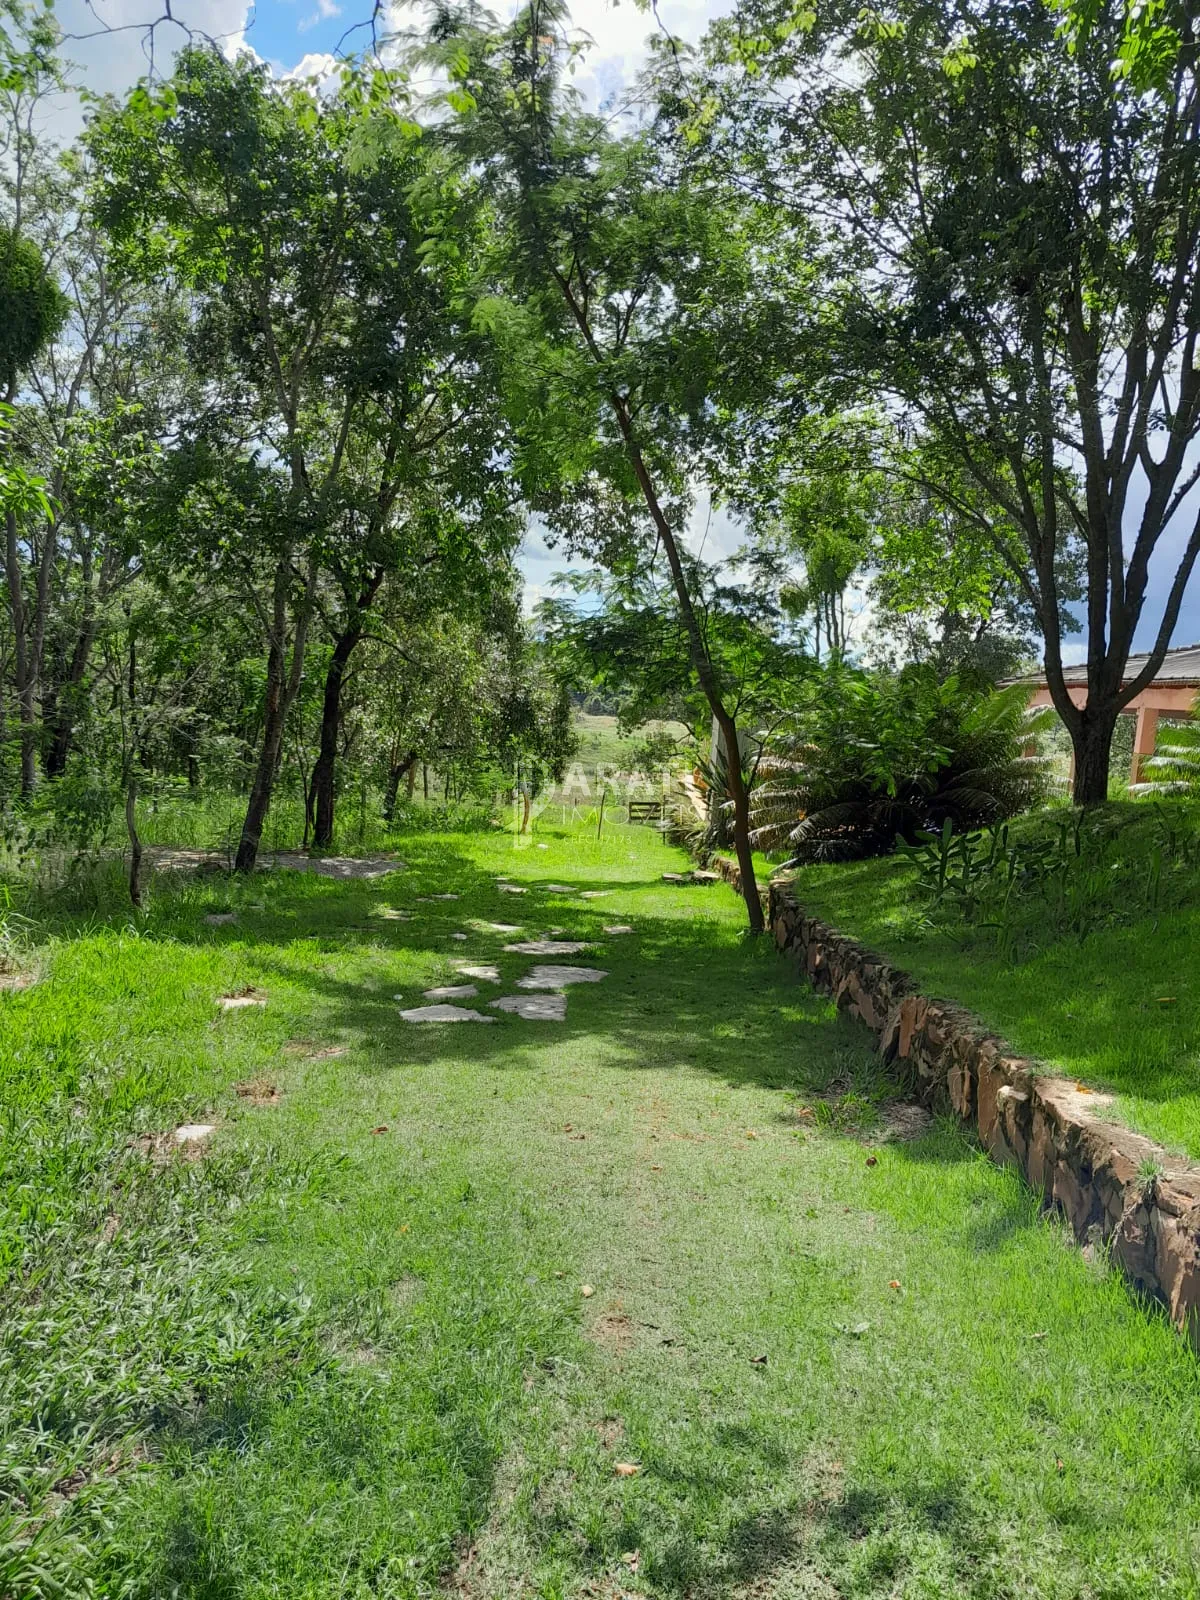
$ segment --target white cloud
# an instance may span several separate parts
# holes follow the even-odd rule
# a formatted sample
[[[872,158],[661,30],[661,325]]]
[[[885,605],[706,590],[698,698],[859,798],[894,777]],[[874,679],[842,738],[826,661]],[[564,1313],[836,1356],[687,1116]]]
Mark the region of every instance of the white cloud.
[[[297,28],[299,32],[305,32],[318,25],[321,21],[337,18],[342,14],[342,7],[331,0],[318,0],[316,11],[298,23]]]

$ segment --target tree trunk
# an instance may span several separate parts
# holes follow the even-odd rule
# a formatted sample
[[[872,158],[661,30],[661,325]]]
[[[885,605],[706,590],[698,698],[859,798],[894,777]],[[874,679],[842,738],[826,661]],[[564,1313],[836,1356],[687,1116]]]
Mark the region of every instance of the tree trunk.
[[[277,565],[273,590],[272,624],[268,655],[263,737],[234,864],[237,873],[253,872],[277,774],[287,716],[300,686],[315,573],[311,563],[305,597],[295,622],[290,671],[285,675],[288,596],[291,580],[291,558],[285,554]]]
[[[20,731],[20,792],[23,799],[28,799],[34,793],[37,781],[36,758],[37,733],[34,702],[35,686],[29,647],[15,512],[6,513],[6,548],[5,569],[14,639],[14,688],[17,700]]]
[[[733,833],[741,887],[751,934],[762,933],[765,923],[757,886],[749,834],[749,802],[741,762],[736,720],[726,707],[695,611],[672,527],[660,505],[655,487],[634,434],[627,406],[620,396],[614,394],[610,400],[645,500],[669,563],[693,668],[720,730],[727,750],[726,780],[733,807]]]
[[[764,930],[764,917],[756,881],[749,838],[749,804],[741,767],[735,719],[725,706],[721,689],[691,598],[674,531],[661,506],[653,480],[642,456],[627,396],[610,389],[608,399],[650,516],[667,558],[694,671],[730,752],[728,783],[734,811],[734,837],[741,887],[751,933],[757,935]],[[576,297],[569,281],[556,272],[555,279],[593,360],[602,368],[604,363],[588,320],[588,314]]]
[[[411,799],[415,784],[416,760],[417,752],[414,750],[401,760],[393,763],[390,767],[384,801],[383,814],[386,821],[391,823],[396,807],[400,782],[407,777],[408,785],[408,798]]]
[[[360,628],[352,628],[337,639],[327,672],[325,681],[318,757],[313,770],[310,791],[314,816],[313,847],[320,849],[328,848],[333,842],[335,814],[335,777],[337,757],[337,742],[340,723],[340,700],[345,670],[352,652],[362,636]]]
[[[44,763],[47,777],[60,777],[65,771],[72,744],[82,688],[95,638],[97,626],[93,608],[89,606],[75,644],[66,681],[59,689],[49,727],[49,736]]]
[[[1084,706],[1077,731],[1072,729],[1074,764],[1072,795],[1073,803],[1084,808],[1107,802],[1112,741],[1118,713],[1115,707],[1099,708]]]
[[[140,871],[143,849],[136,823],[137,782],[136,776],[131,772],[127,780],[125,802],[125,818],[130,847],[129,892],[131,903],[136,909],[142,905],[140,879]]]

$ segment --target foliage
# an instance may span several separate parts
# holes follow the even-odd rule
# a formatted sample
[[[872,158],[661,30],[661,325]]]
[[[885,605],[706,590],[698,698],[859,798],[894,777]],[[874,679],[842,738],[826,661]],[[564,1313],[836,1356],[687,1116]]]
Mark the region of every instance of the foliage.
[[[9,228],[0,227],[0,394],[10,395],[18,379],[39,352],[61,329],[67,317],[67,302],[35,244]]]
[[[969,14],[943,0],[910,0],[886,18],[849,0],[798,15],[782,0],[746,0],[710,30],[706,66],[675,97],[692,148],[711,173],[729,171],[790,220],[797,273],[818,257],[827,266],[827,292],[805,335],[824,352],[829,386],[864,390],[953,469],[930,485],[987,539],[1019,585],[1044,638],[1050,692],[1075,746],[1075,795],[1080,804],[1104,801],[1113,728],[1121,711],[1152,677],[1169,645],[1200,550],[1200,527],[1189,504],[1191,443],[1200,435],[1200,389],[1190,377],[1200,324],[1200,210],[1191,202],[1200,168],[1196,74],[1182,69],[1165,101],[1111,70],[1124,20],[1121,7],[1089,7],[1090,24],[1069,47],[1049,6],[984,3]],[[1063,679],[1061,571],[1078,566],[1078,545],[1086,549],[1084,610],[1090,641],[1086,702],[1076,706]],[[1161,603],[1152,600],[1148,574],[1178,511],[1183,527]],[[1140,624],[1153,640],[1146,666],[1127,682],[1124,668]],[[969,503],[955,491],[966,480],[979,492]]]
[[[1194,717],[1188,721],[1169,724],[1161,728],[1154,755],[1145,759],[1142,764],[1143,772],[1150,775],[1145,787],[1155,793],[1178,791],[1200,793],[1200,723]]]
[[[898,838],[913,843],[923,831],[940,833],[946,823],[960,830],[1015,814],[1039,799],[1048,784],[1043,762],[1021,751],[1032,735],[1022,688],[994,691],[953,678],[941,680],[931,668],[909,667],[897,674],[872,673],[836,662],[806,682],[802,700],[769,739],[760,764],[760,783],[755,795],[754,838],[762,848],[787,853],[789,866],[801,861],[848,860],[889,850]]]

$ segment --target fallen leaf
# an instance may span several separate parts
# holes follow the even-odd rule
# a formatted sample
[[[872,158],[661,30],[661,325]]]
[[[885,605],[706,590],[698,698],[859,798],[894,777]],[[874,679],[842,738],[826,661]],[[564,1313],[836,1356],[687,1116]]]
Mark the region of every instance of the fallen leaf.
[[[595,1293],[593,1286],[585,1284],[580,1287],[580,1293],[583,1298],[591,1298]]]
[[[765,1353],[749,1358],[750,1364],[757,1366],[765,1366],[768,1362],[768,1357]]]
[[[373,1135],[379,1135],[387,1133],[389,1130],[388,1125],[378,1125],[370,1130]]]
[[[661,1164],[651,1164],[650,1170],[652,1171],[661,1172],[663,1169]]]
[[[1040,1341],[1046,1339],[1048,1335],[1044,1330],[1039,1332],[1036,1332],[1030,1335],[1032,1339]]]
[[[400,1226],[399,1232],[404,1235],[410,1231],[410,1223],[406,1223]]]
[[[641,1468],[639,1464],[627,1462],[617,1462],[614,1466],[615,1475],[622,1477],[631,1477],[636,1475],[640,1472]]]
[[[634,1551],[626,1552],[621,1556],[621,1561],[633,1571],[637,1571],[640,1564],[640,1553],[635,1549]]]
[[[1086,1095],[1091,1094],[1094,1092],[1090,1087],[1080,1082],[1076,1082],[1074,1086],[1076,1092]]]
[[[1158,997],[1157,1003],[1162,1004],[1172,1004],[1177,1003],[1177,997]]]
[[[1060,1474],[1065,1470],[1065,1463],[1061,1457],[1056,1457],[1056,1469]]]
[[[902,1286],[900,1280],[893,1279],[889,1281],[889,1288],[893,1290],[900,1290]]]
[[[866,1160],[866,1165],[869,1167],[875,1167],[878,1163],[878,1157],[871,1155]]]
[[[745,1137],[750,1140],[757,1139],[758,1135],[754,1130],[746,1130]]]

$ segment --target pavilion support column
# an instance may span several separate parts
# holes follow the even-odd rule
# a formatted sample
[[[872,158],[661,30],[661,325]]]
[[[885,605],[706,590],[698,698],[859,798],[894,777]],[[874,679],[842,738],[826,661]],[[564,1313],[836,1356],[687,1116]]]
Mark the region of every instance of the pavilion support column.
[[[1154,754],[1156,745],[1159,713],[1156,708],[1143,704],[1137,710],[1133,752],[1130,775],[1131,786],[1141,782],[1142,766],[1144,759]]]

